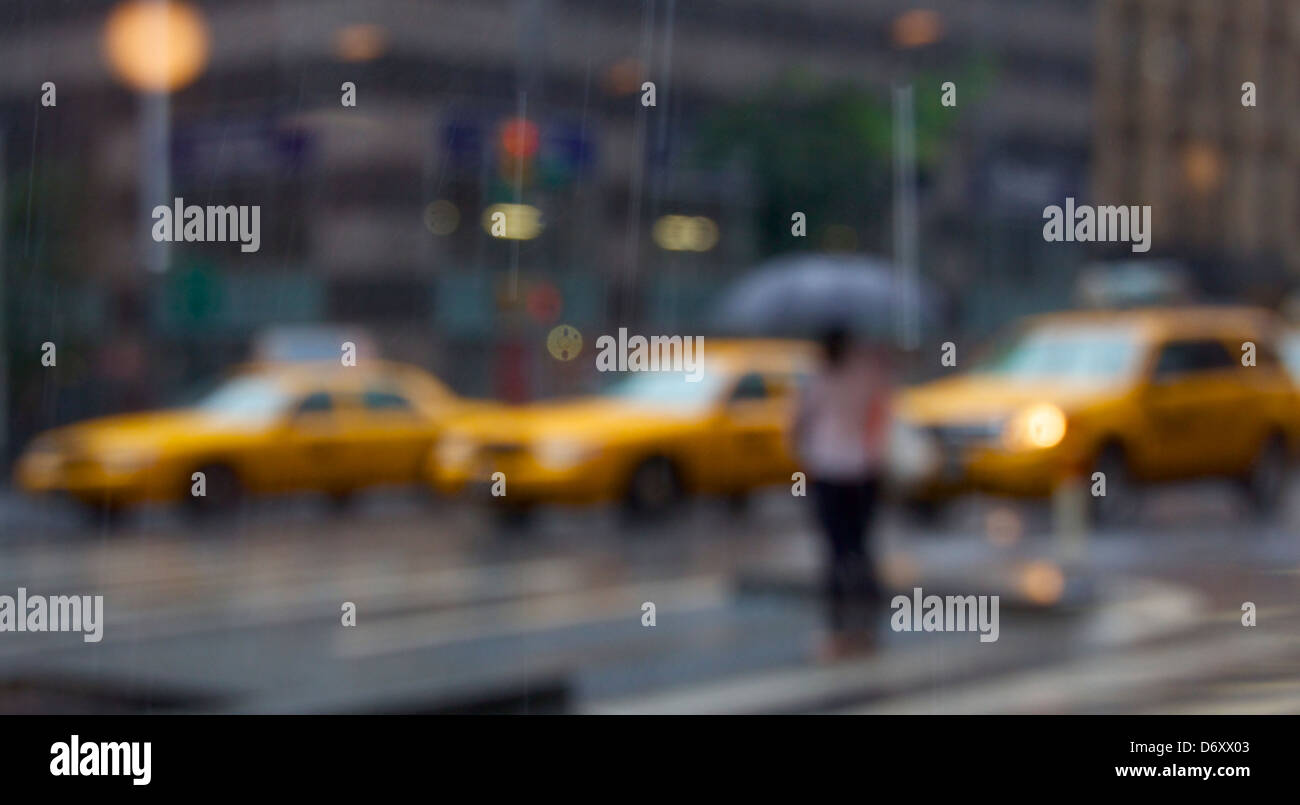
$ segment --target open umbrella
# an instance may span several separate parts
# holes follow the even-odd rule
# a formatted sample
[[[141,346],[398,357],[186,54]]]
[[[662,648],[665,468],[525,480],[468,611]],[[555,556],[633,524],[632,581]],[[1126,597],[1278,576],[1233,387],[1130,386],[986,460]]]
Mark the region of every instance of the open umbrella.
[[[882,259],[854,256],[805,254],[775,258],[762,264],[724,291],[714,318],[722,332],[753,335],[814,336],[833,325],[844,325],[861,336],[882,340],[892,340],[902,332],[905,308],[911,311],[911,320],[923,327],[934,322],[938,308],[933,295],[918,284],[905,285],[894,265]]]

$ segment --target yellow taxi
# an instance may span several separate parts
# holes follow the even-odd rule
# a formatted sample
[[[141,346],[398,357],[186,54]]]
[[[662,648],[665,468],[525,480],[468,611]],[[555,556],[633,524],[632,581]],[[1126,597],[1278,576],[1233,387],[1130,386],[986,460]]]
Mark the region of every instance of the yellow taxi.
[[[812,369],[816,353],[807,343],[781,340],[705,340],[702,371],[692,383],[691,375],[678,371],[629,372],[597,396],[472,411],[449,419],[435,448],[431,480],[436,489],[449,494],[475,489],[486,498],[496,482],[499,503],[518,512],[536,503],[580,504],[619,501],[633,513],[660,514],[686,495],[707,494],[741,497],[752,488],[790,481],[796,467],[786,442],[798,384]]]
[[[441,419],[462,404],[442,383],[416,367],[370,359],[352,367],[338,363],[254,364],[242,367],[193,404],[180,408],[105,417],[58,428],[37,436],[19,459],[15,473],[19,486],[31,493],[60,492],[89,505],[115,511],[138,503],[184,501],[199,512],[227,510],[243,495],[309,490],[322,492],[341,503],[353,492],[372,485],[422,482],[427,458]]]
[[[1267,311],[1240,307],[1182,307],[1138,310],[1077,312],[1047,315],[1026,320],[991,358],[967,373],[913,387],[901,394],[895,405],[895,455],[902,457],[905,497],[921,510],[972,490],[1020,496],[1048,495],[1065,479],[1080,478],[1105,495],[1091,495],[1096,518],[1110,520],[1133,513],[1141,485],[1219,475],[1239,481],[1259,511],[1270,512],[1278,504],[1300,431],[1296,389],[1276,354],[1280,323]]]

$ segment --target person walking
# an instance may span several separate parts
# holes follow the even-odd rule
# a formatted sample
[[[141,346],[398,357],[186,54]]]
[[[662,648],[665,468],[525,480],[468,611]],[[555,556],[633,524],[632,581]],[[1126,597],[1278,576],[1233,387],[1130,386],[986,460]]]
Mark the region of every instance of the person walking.
[[[882,468],[888,435],[889,405],[892,381],[885,352],[855,347],[847,327],[833,326],[821,336],[822,364],[800,395],[792,430],[795,452],[808,479],[816,518],[825,540],[829,635],[818,652],[823,660],[831,660],[869,649],[874,636],[875,617],[882,597],[869,538],[880,492]]]

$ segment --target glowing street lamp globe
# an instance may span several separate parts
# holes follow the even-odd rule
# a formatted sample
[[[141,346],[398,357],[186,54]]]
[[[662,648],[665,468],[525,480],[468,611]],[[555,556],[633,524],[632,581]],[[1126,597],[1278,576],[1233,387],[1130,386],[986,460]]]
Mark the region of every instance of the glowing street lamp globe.
[[[194,7],[179,0],[126,0],[110,12],[104,32],[104,53],[117,78],[136,91],[164,93],[176,90],[192,82],[205,68],[209,49],[207,28],[199,11]]]

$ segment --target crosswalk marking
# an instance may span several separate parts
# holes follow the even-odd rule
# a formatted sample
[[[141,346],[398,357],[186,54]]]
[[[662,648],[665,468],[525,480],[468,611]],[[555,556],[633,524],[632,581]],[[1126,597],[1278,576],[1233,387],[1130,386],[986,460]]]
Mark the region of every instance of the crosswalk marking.
[[[1145,691],[1154,696],[1167,692],[1174,683],[1194,680],[1268,660],[1295,655],[1294,642],[1267,634],[1235,632],[1223,637],[1208,635],[1199,639],[1121,652],[1095,654],[1040,670],[1012,674],[993,680],[957,686],[937,693],[898,698],[845,711],[857,714],[948,714],[1071,712],[1087,711],[1117,700],[1131,700],[1135,691]],[[1151,710],[1165,713],[1165,708],[1156,703]]]
[[[725,604],[729,588],[725,578],[713,574],[661,582],[647,582],[539,597],[535,600],[515,601],[454,610],[442,613],[392,617],[363,629],[343,631],[335,641],[335,655],[343,657],[362,657],[396,653],[419,648],[428,648],[460,641],[559,629],[571,626],[626,619],[630,629],[640,628],[641,604],[647,600],[656,602],[659,615],[719,607]]]
[[[1130,595],[1105,594],[1072,639],[1051,654],[1005,625],[1000,643],[991,646],[959,641],[895,640],[867,661],[811,668],[795,642],[810,638],[819,618],[812,602],[755,606],[732,588],[740,544],[691,532],[665,551],[647,540],[633,545],[586,537],[480,545],[454,523],[438,521],[438,533],[413,520],[329,524],[332,533],[319,538],[307,524],[242,526],[234,539],[149,535],[78,542],[9,544],[0,549],[0,594],[24,585],[37,592],[106,594],[106,645],[128,643],[123,669],[181,646],[213,644],[239,652],[303,628],[315,662],[337,658],[366,673],[387,659],[404,668],[418,651],[437,675],[473,667],[488,655],[527,665],[539,657],[584,680],[583,707],[592,712],[791,712],[800,711],[907,712],[1146,709],[1156,712],[1284,712],[1298,710],[1300,682],[1257,679],[1260,668],[1291,668],[1300,661],[1300,607],[1260,601],[1257,629],[1231,628],[1240,616],[1221,595],[1211,608],[1205,598],[1183,587],[1116,576]],[[972,574],[969,561],[984,555],[973,547],[903,544],[895,552],[928,579],[939,568]],[[813,540],[785,533],[755,533],[742,547],[748,561],[764,555],[786,563],[816,560]],[[0,639],[0,661],[69,647],[67,641],[34,642]],[[343,600],[359,603],[361,628],[343,629],[337,622]],[[640,626],[640,603],[655,600],[661,625],[650,631]],[[763,658],[755,665],[728,664],[730,643]],[[240,631],[265,628],[260,637],[245,641]],[[1256,676],[1233,677],[1236,662]],[[199,636],[148,647],[145,641]],[[1131,549],[1125,544],[1109,544],[1114,555]],[[683,672],[665,683],[668,666]]]

